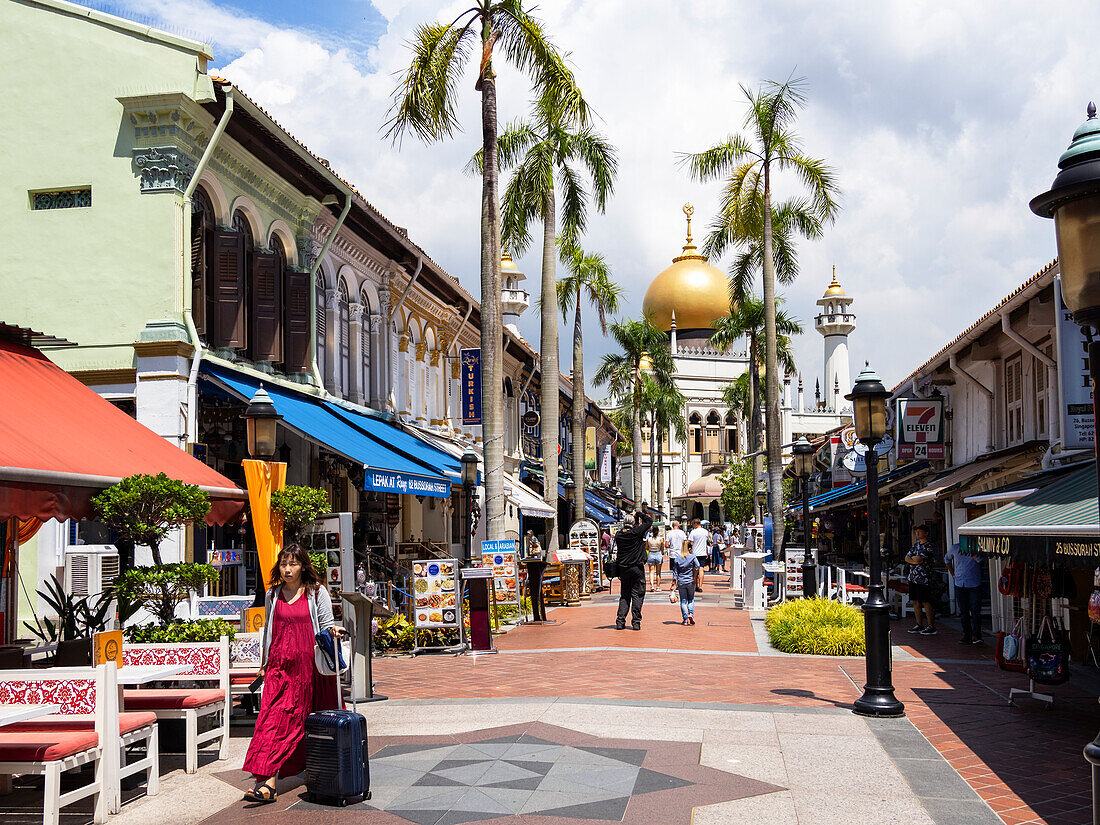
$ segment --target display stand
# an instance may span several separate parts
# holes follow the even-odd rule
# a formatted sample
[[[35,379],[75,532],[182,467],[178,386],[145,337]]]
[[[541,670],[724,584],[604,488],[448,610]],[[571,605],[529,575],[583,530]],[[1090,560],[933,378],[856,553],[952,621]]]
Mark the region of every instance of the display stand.
[[[602,561],[599,550],[600,533],[598,525],[586,519],[582,519],[573,524],[569,532],[569,550],[574,551],[580,551],[588,556],[590,566],[585,564],[582,581],[578,581],[580,598],[585,599],[590,598],[593,590],[602,586]]]
[[[805,554],[804,550],[797,551],[792,549],[786,551],[785,568],[783,587],[783,599],[804,597],[803,563]]]
[[[529,623],[538,625],[551,624],[557,624],[556,620],[547,620],[546,615],[545,604],[543,596],[543,577],[548,563],[541,559],[524,559],[520,561],[526,566],[527,572],[526,580],[532,607],[533,620]]]
[[[351,695],[354,702],[368,702],[386,700],[387,696],[375,694],[372,672],[373,621],[376,610],[380,616],[393,615],[385,608],[376,604],[373,600],[358,592],[340,591],[339,596],[349,604],[349,609],[344,612],[344,622],[351,625],[350,630],[355,649],[351,669]]]
[[[458,581],[458,562],[454,559],[421,559],[413,562],[413,590],[414,602],[412,614],[414,629],[414,646],[410,652],[414,655],[431,651],[435,652],[465,650],[462,589]],[[459,645],[417,645],[420,630],[443,629],[456,628],[459,633]]]
[[[467,568],[460,571],[462,578],[467,586],[468,595],[470,628],[469,635],[469,655],[481,655],[494,654],[498,652],[493,645],[491,619],[494,598],[493,589],[493,573],[491,568]]]
[[[764,585],[763,566],[765,554],[758,552],[744,553],[740,556],[744,563],[743,596],[743,602],[745,609],[752,611],[763,611],[766,607],[766,589]]]
[[[1036,692],[1034,679],[1029,678],[1029,688],[1026,690],[1018,688],[1010,688],[1008,702],[1011,706],[1017,696],[1026,696],[1035,700],[1047,703],[1048,709],[1052,708],[1054,697],[1050,694]],[[1027,636],[1034,632],[1035,620],[1035,596],[1030,596],[1025,599],[1027,603],[1024,609],[1030,609],[1031,614],[1030,623]],[[1030,570],[1025,577],[1025,581],[1030,581]]]

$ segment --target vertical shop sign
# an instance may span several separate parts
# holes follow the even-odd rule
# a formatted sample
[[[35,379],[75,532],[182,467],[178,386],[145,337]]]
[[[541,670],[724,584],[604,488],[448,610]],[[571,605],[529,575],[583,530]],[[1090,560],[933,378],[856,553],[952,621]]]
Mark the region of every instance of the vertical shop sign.
[[[1060,288],[1060,276],[1055,281],[1056,344],[1057,348],[1059,409],[1064,449],[1093,449],[1095,441],[1092,390],[1088,360],[1088,342],[1081,327],[1073,321],[1072,313],[1066,308],[1062,300]]]
[[[480,425],[482,421],[481,350],[476,348],[461,350],[461,374],[462,424],[467,425]]]
[[[605,445],[600,448],[600,466],[599,479],[602,484],[610,484],[612,467],[611,464],[611,446]]]
[[[916,459],[941,460],[945,459],[943,417],[943,399],[898,398],[897,403],[897,431],[898,459]]]
[[[596,432],[595,427],[588,427],[585,431],[585,469],[596,470]]]

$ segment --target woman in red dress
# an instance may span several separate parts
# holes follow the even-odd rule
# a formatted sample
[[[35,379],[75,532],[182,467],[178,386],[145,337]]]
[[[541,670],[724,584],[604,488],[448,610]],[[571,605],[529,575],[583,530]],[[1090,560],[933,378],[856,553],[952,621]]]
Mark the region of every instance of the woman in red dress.
[[[335,626],[329,593],[320,582],[307,554],[299,545],[291,544],[283,549],[269,579],[276,582],[266,594],[262,665],[259,672],[264,681],[261,707],[243,768],[254,776],[254,785],[245,795],[245,800],[262,803],[273,802],[277,797],[273,779],[301,773],[305,768],[304,723],[310,712],[340,707],[335,678],[320,676],[314,665],[315,634],[324,630],[338,636],[343,630]]]

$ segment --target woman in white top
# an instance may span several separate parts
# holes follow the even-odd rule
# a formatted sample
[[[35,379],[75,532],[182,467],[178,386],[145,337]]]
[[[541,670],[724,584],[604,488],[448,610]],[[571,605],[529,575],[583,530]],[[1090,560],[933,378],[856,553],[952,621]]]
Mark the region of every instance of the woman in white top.
[[[654,592],[660,590],[661,572],[664,555],[663,541],[659,536],[659,529],[655,526],[650,529],[650,534],[646,539],[647,561],[647,573],[650,591]]]

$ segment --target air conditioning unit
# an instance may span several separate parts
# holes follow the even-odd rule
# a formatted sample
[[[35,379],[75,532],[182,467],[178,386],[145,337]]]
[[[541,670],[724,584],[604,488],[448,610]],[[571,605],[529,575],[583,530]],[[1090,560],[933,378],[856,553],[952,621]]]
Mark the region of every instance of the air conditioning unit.
[[[67,549],[65,554],[64,587],[67,593],[77,596],[97,596],[109,588],[120,573],[120,557],[115,545],[76,545]]]

